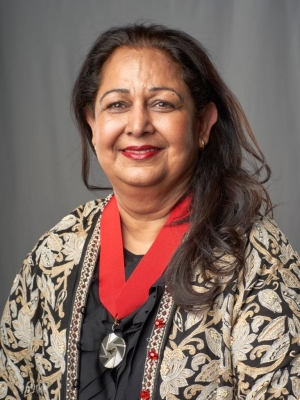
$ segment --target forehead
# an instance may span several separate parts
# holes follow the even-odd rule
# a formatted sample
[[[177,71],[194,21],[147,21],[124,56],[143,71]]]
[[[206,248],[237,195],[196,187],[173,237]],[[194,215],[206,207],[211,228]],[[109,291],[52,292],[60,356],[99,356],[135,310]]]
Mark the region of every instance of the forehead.
[[[121,47],[114,51],[107,61],[104,64],[101,73],[101,82],[100,87],[103,86],[112,85],[116,83],[136,82],[138,80],[145,81],[152,81],[156,84],[168,81],[174,81],[180,84],[184,83],[182,77],[182,72],[181,67],[164,52],[158,49],[145,47],[136,49],[127,47]]]

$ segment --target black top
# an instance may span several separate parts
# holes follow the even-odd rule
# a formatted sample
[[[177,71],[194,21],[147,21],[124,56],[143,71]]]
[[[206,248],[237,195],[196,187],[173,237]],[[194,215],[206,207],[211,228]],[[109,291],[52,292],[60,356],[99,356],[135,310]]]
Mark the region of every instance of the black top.
[[[113,369],[107,369],[99,362],[99,351],[100,345],[103,340],[108,334],[112,333],[113,318],[100,302],[98,289],[99,269],[99,261],[97,265],[91,285],[87,303],[86,311],[83,322],[81,341],[81,352],[80,373],[79,396],[79,400],[138,400],[141,387],[145,359],[147,346],[147,339],[151,332],[159,303],[164,290],[164,286],[161,279],[150,288],[148,300],[141,307],[128,316],[122,319],[115,333],[121,334],[125,341],[127,346],[124,360],[118,366]],[[143,256],[139,255],[135,255],[124,249],[125,273],[126,280],[128,279]]]

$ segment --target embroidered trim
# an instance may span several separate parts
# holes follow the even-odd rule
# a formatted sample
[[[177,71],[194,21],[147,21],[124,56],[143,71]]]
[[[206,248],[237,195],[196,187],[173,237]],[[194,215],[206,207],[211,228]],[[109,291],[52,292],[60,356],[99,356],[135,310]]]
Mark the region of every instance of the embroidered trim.
[[[78,345],[80,337],[82,321],[83,318],[82,309],[85,305],[87,293],[98,255],[100,235],[99,229],[100,223],[100,219],[98,219],[88,246],[83,264],[82,272],[81,275],[75,298],[71,320],[68,340],[67,363],[66,390],[66,400],[73,400],[77,399],[77,389],[79,384],[78,377],[78,372],[79,352]],[[104,204],[99,208],[103,211]]]
[[[174,304],[173,299],[170,293],[166,289],[162,297],[159,309],[156,316],[155,321],[164,321],[160,324],[154,323],[154,325],[148,342],[145,365],[142,384],[142,388],[141,393],[146,393],[150,396],[146,399],[151,399],[153,395],[158,366],[159,366],[162,355],[162,347],[168,326],[168,321]],[[151,353],[159,355],[157,357],[150,357]]]

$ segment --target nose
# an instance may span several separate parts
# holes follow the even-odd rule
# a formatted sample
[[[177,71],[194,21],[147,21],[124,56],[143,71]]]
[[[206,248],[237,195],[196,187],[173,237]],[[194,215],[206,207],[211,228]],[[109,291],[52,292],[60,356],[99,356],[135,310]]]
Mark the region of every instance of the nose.
[[[126,128],[126,134],[131,135],[138,137],[148,134],[152,134],[155,130],[151,119],[150,113],[146,106],[142,104],[135,104],[127,115],[128,117]]]

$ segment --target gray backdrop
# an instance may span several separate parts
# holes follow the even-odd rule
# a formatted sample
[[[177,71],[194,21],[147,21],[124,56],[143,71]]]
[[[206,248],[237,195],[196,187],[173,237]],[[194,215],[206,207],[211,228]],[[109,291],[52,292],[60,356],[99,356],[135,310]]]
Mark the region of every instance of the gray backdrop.
[[[222,75],[242,104],[260,144],[273,170],[273,176],[270,188],[273,200],[278,206],[275,212],[275,218],[294,246],[300,250],[299,176],[300,122],[300,0],[153,0],[99,1],[84,0],[54,1],[40,0],[20,1],[0,0],[0,63],[1,199],[0,308],[4,305],[14,276],[21,266],[23,260],[41,234],[78,205],[99,195],[88,192],[81,183],[80,170],[80,141],[70,114],[69,102],[71,89],[77,72],[89,47],[101,31],[111,26],[141,20],[148,20],[165,24],[182,29],[199,39],[208,49]],[[101,179],[99,168],[94,168],[95,179]]]

